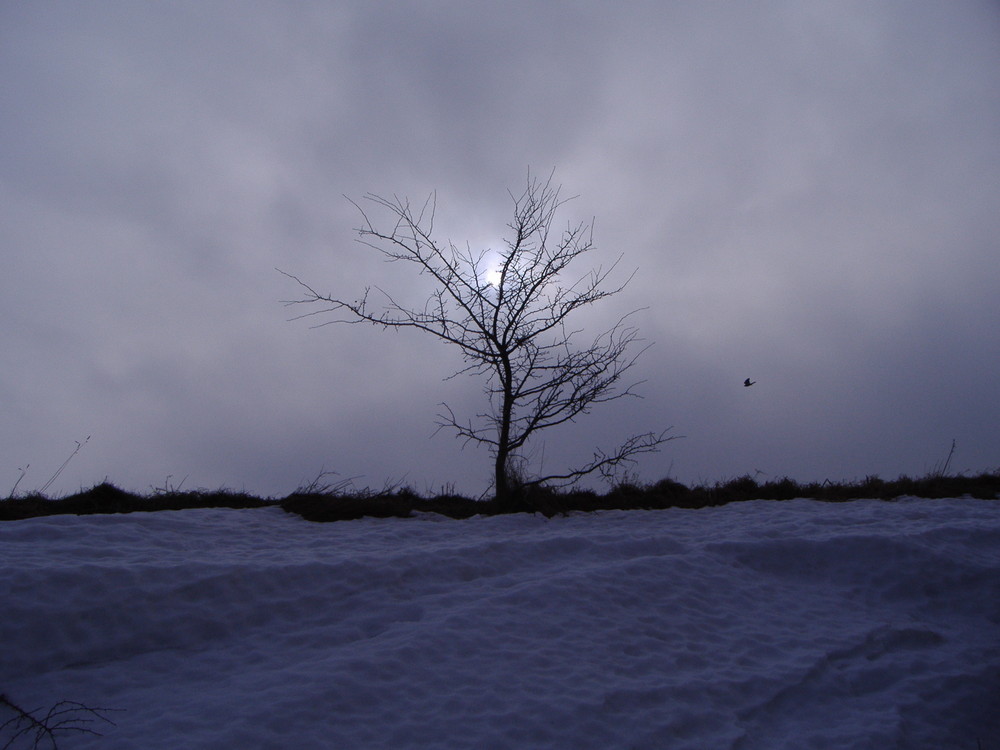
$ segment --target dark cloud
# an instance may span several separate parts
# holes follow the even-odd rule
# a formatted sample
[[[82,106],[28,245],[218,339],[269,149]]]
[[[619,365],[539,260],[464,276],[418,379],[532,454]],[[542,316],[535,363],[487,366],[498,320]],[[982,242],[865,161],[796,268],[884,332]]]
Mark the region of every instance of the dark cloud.
[[[0,222],[3,258],[0,481],[32,463],[21,490],[42,485],[82,437],[94,435],[61,478],[60,491],[108,478],[139,490],[165,480],[281,494],[325,468],[376,485],[399,478],[425,490],[453,482],[469,493],[483,489],[488,457],[433,429],[441,400],[470,412],[480,407],[479,383],[466,377],[444,382],[459,362],[446,347],[413,335],[333,326],[312,330],[279,303],[298,292],[275,266],[343,294],[379,282],[419,300],[421,287],[352,241],[359,216],[343,194],[396,193],[420,200],[436,189],[441,237],[495,246],[528,166],[566,185],[566,221],[596,219],[597,262],[607,264],[623,252],[622,275],[640,269],[625,293],[585,321],[593,328],[634,307],[645,338],[655,342],[636,371],[646,398],[594,414],[538,443],[532,456],[550,466],[634,431],[671,425],[686,437],[641,464],[642,478],[717,479],[754,471],[806,480],[926,472],[957,441],[954,469],[996,468],[998,279],[1000,163],[1000,11],[990,2],[940,5],[775,2],[736,7],[645,3],[419,3],[181,4],[11,5],[0,11],[0,137]]]

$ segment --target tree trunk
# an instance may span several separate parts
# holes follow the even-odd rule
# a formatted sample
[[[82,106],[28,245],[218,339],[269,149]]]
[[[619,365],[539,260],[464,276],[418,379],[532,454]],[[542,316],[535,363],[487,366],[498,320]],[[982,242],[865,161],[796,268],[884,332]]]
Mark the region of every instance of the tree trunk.
[[[501,506],[506,505],[510,494],[506,469],[507,459],[507,454],[505,450],[498,450],[495,461],[495,497],[497,504]]]
[[[495,465],[495,480],[496,500],[498,504],[505,505],[510,499],[510,487],[508,471],[508,463],[510,456],[510,433],[514,399],[512,390],[513,374],[508,356],[502,356],[500,375],[503,391],[503,399]]]

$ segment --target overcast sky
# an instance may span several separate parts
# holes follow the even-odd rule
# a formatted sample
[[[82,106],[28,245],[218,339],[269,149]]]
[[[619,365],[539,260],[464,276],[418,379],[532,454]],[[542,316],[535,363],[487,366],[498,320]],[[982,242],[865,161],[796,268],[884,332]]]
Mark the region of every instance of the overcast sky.
[[[358,213],[347,200],[369,192],[422,199],[437,190],[439,239],[496,247],[528,170],[554,176],[569,196],[561,221],[595,220],[595,264],[623,255],[622,272],[639,269],[628,289],[584,321],[593,330],[631,308],[649,348],[634,370],[643,399],[599,408],[567,430],[540,436],[531,455],[553,471],[635,432],[668,428],[683,436],[637,466],[639,480],[714,481],[744,475],[805,481],[922,474],[941,464],[956,440],[952,471],[994,470],[1000,459],[1000,5],[983,2],[472,2],[122,2],[0,4],[0,422],[0,496],[27,470],[18,491],[39,489],[85,437],[91,437],[48,492],[69,492],[104,480],[141,492],[170,483],[283,496],[325,469],[374,487],[401,481],[424,493],[450,485],[471,495],[487,488],[489,455],[434,429],[441,402],[470,415],[483,406],[480,381],[445,378],[461,365],[455,351],[418,333],[343,326],[312,329],[281,304],[300,291],[276,267],[347,298],[376,283],[419,302],[422,288],[355,241]]]

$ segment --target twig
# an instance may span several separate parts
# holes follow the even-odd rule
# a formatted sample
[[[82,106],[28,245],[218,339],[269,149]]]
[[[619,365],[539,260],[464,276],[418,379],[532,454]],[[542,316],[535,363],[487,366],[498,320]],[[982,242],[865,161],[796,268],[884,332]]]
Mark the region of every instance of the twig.
[[[39,492],[43,494],[61,473],[72,459],[89,440],[89,434],[83,442],[75,441],[77,447],[56,471],[52,476],[41,488]]]
[[[163,487],[155,487],[151,485],[151,489],[155,495],[172,494],[179,493],[183,485],[189,477],[187,474],[182,481],[177,485],[173,485],[170,481],[173,475],[167,475]]]
[[[326,470],[321,468],[321,470],[313,480],[307,484],[301,485],[295,490],[295,494],[320,495],[336,495],[347,491],[359,476],[349,477],[338,482],[327,482],[325,478],[329,476],[339,476],[339,472]]]
[[[953,439],[949,453],[943,467],[940,472],[942,475],[946,475],[952,458],[955,451],[956,445],[956,441],[957,440]]]
[[[24,468],[19,467],[18,469],[21,473],[19,477],[13,486],[9,494],[10,499],[15,497],[18,486],[23,479],[26,474],[28,469],[30,468],[30,464],[26,464]]]
[[[6,695],[0,693],[0,705],[9,707],[16,715],[0,725],[0,732],[11,730],[12,734],[0,750],[10,750],[20,738],[26,738],[32,743],[31,747],[37,750],[46,739],[53,750],[57,750],[56,733],[66,733],[73,732],[100,737],[101,733],[87,726],[100,721],[116,726],[105,714],[119,709],[91,707],[75,701],[61,701],[55,704],[42,716],[38,716],[40,709],[29,711],[12,702]]]

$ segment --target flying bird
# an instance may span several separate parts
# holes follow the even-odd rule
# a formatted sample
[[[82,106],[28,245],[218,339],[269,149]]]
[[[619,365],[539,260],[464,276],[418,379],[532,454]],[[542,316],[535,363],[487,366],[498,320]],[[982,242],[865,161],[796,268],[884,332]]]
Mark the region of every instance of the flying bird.
[[[752,379],[748,378],[744,381],[744,387],[748,387],[754,385],[756,381],[752,381],[750,380]]]

